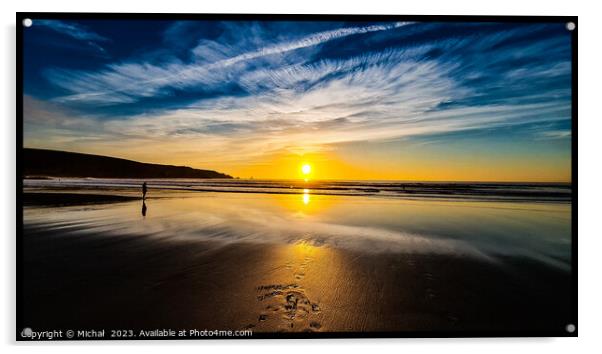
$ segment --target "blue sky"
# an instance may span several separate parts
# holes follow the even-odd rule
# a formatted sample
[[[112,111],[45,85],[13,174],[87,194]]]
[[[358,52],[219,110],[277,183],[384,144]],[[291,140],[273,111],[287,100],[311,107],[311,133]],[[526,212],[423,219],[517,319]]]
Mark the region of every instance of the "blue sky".
[[[25,146],[104,154],[152,162],[182,164],[215,169],[243,177],[287,156],[332,159],[360,166],[378,164],[369,169],[389,169],[388,175],[412,179],[412,175],[378,163],[402,165],[415,158],[452,161],[466,163],[476,154],[484,170],[473,179],[495,178],[495,168],[526,168],[523,180],[570,180],[571,98],[571,57],[570,34],[562,23],[538,24],[516,23],[323,22],[163,21],[79,21],[34,19],[33,26],[24,31]],[[448,171],[433,172],[433,179],[455,179],[452,165]],[[374,178],[385,178],[375,172]]]

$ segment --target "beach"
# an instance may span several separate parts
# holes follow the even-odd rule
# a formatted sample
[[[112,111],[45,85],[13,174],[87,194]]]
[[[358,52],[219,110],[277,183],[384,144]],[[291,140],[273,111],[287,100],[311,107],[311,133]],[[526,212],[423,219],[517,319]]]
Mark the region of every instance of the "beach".
[[[150,184],[149,196],[143,203],[137,181],[129,183],[110,181],[50,181],[26,182],[23,242],[24,323],[32,328],[193,329],[226,330],[250,329],[255,333],[296,332],[380,332],[431,333],[461,331],[562,331],[571,320],[571,205],[557,196],[541,198],[510,193],[507,201],[500,192],[485,197],[463,196],[449,188],[453,193],[431,195],[379,194],[382,187],[368,186],[360,193],[334,189],[289,188],[291,193],[266,193],[235,188],[227,191],[197,191],[193,187],[175,188]],[[262,188],[280,189],[265,182]]]

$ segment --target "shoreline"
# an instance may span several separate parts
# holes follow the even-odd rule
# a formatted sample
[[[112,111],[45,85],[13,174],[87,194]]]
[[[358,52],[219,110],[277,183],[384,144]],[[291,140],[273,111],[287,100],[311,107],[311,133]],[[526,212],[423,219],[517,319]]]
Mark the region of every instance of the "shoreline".
[[[572,199],[572,190],[567,191],[513,190],[498,190],[494,188],[456,186],[419,186],[389,187],[370,185],[341,187],[337,185],[324,185],[307,183],[266,185],[254,183],[240,186],[237,182],[213,184],[209,183],[195,185],[191,182],[182,184],[170,183],[155,185],[149,182],[149,190],[153,192],[196,192],[219,193],[261,194],[274,195],[301,195],[305,194],[330,196],[358,196],[377,197],[397,199],[452,200],[527,202],[558,203],[570,203]],[[25,185],[23,193],[52,192],[72,193],[73,191],[94,193],[101,191],[140,193],[142,182],[134,184],[120,183],[91,183],[49,182],[45,180],[30,180],[29,185]],[[513,187],[508,185],[502,185],[506,187]]]

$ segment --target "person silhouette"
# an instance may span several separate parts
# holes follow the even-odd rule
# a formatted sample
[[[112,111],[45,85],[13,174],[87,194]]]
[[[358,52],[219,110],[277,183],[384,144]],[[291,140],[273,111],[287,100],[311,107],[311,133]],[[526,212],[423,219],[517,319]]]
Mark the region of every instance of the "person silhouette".
[[[143,198],[142,210],[141,210],[143,218],[144,217],[146,216],[147,208],[146,204],[145,203],[144,199]]]
[[[145,181],[142,186],[143,199],[144,201],[147,191],[147,184]]]

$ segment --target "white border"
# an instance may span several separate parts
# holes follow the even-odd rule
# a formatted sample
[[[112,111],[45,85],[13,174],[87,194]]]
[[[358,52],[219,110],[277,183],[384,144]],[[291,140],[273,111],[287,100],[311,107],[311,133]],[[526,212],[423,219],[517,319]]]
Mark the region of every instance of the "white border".
[[[602,243],[602,234],[596,220],[601,218],[601,151],[602,115],[600,111],[601,54],[600,17],[602,13],[595,3],[575,0],[529,2],[525,0],[481,1],[460,0],[446,1],[397,1],[371,0],[362,2],[314,0],[284,1],[280,0],[220,1],[195,1],[129,2],[121,0],[82,1],[68,0],[40,1],[27,0],[19,2],[9,0],[2,3],[2,49],[0,57],[3,82],[0,89],[2,115],[0,119],[1,144],[0,223],[4,231],[0,235],[2,239],[0,301],[2,318],[0,322],[0,341],[5,353],[20,352],[68,353],[117,351],[136,350],[143,346],[146,353],[164,353],[169,345],[181,351],[230,350],[240,352],[261,353],[286,350],[286,354],[320,350],[342,350],[346,353],[358,353],[370,350],[402,350],[408,353],[506,353],[527,351],[553,353],[593,352],[600,350],[599,322],[602,314],[600,310],[602,299],[600,276]],[[139,342],[117,343],[101,342],[94,345],[76,343],[26,344],[14,343],[15,255],[15,42],[15,11],[121,12],[248,13],[308,13],[474,15],[579,15],[579,249],[579,338],[435,339],[271,340],[219,341]]]

